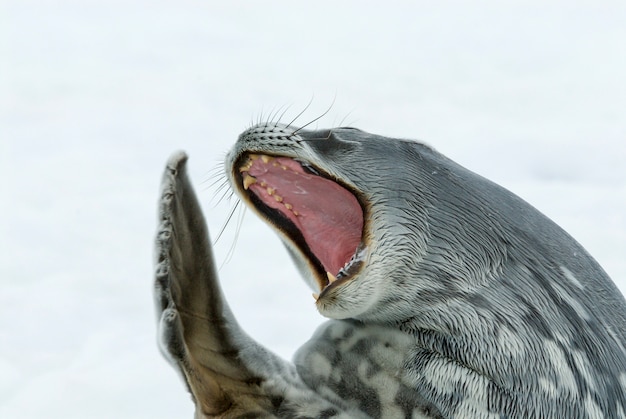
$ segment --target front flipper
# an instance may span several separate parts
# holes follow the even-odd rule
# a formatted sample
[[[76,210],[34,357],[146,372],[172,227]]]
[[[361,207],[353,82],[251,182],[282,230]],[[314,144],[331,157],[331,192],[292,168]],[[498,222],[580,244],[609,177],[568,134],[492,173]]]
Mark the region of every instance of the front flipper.
[[[239,327],[226,302],[219,286],[207,228],[196,197],[186,174],[186,155],[181,152],[170,157],[163,177],[159,211],[159,223],[156,242],[156,273],[155,292],[159,324],[160,348],[171,363],[180,370],[196,405],[196,417],[257,417],[270,416],[293,417],[357,417],[362,415],[345,408],[340,400],[330,401],[315,393],[302,382],[293,365],[284,361],[256,343]]]

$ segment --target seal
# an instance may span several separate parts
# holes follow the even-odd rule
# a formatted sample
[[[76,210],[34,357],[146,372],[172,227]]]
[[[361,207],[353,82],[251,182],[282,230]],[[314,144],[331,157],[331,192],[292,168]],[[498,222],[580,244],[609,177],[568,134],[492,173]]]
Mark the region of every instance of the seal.
[[[196,405],[196,417],[492,417],[593,418],[626,416],[626,301],[602,268],[571,236],[529,204],[507,190],[458,165],[426,145],[408,140],[387,138],[350,128],[310,131],[268,121],[246,130],[226,157],[226,174],[238,196],[276,230],[306,281],[313,288],[316,308],[329,319],[297,352],[292,364],[279,358],[249,338],[238,325],[220,290],[206,225],[185,170],[186,156],[181,152],[171,156],[163,177],[156,248],[156,294],[161,349],[181,372]]]

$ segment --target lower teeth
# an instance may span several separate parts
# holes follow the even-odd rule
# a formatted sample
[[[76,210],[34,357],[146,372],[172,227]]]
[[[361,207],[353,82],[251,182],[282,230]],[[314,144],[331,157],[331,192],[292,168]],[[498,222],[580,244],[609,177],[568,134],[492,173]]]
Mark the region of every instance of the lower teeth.
[[[339,279],[348,276],[348,272],[355,263],[363,261],[365,257],[365,253],[366,249],[364,248],[358,248],[354,255],[352,257],[339,271],[336,276]]]

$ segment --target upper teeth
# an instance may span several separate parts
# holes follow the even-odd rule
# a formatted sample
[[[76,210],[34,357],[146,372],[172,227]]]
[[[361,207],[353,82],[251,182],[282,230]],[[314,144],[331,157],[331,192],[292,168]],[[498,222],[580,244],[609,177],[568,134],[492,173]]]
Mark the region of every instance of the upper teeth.
[[[248,160],[239,167],[239,171],[242,175],[242,182],[244,190],[248,190],[250,186],[257,183],[257,179],[249,173],[254,161],[260,158],[265,164],[271,162],[275,158],[267,155],[250,154]],[[273,196],[276,202],[282,202],[287,210],[291,211],[295,216],[299,216],[298,211],[293,210],[293,205],[282,201],[284,201],[281,195],[276,194],[276,189],[272,187],[269,187],[265,181],[261,181],[260,186],[265,189],[269,196]],[[287,170],[289,168],[274,161],[273,165],[277,167],[280,166],[283,170]]]
[[[255,183],[256,183],[256,178],[255,178],[247,173],[246,172],[243,176],[243,186],[246,191],[249,187],[251,185]]]

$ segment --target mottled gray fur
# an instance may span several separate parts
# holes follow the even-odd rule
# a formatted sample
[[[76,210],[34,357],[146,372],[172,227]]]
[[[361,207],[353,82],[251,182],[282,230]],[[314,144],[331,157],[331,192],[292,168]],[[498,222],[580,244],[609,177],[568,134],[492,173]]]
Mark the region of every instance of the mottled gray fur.
[[[461,167],[425,145],[411,141],[386,138],[347,128],[319,131],[296,130],[279,124],[262,124],[243,133],[227,158],[227,171],[235,190],[243,192],[237,183],[235,161],[246,152],[292,157],[307,163],[354,190],[366,207],[365,235],[367,248],[363,268],[352,278],[322,294],[316,305],[320,312],[331,319],[296,354],[294,367],[255,344],[239,329],[219,291],[204,223],[184,171],[184,156],[173,156],[165,175],[157,249],[158,256],[157,293],[164,350],[182,370],[201,415],[230,416],[257,412],[278,417],[378,417],[609,418],[626,416],[626,304],[622,295],[593,258],[568,234],[527,203],[505,189]],[[299,250],[283,235],[289,251],[313,289],[320,291],[307,262]]]

